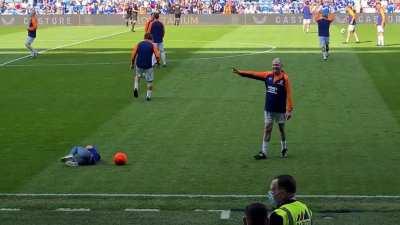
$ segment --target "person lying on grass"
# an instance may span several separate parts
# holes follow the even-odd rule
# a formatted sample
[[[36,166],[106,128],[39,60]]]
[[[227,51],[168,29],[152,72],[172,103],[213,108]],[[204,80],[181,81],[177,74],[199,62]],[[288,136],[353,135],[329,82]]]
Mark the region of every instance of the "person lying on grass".
[[[99,161],[100,161],[101,157],[99,153],[96,148],[92,145],[88,145],[85,147],[79,146],[75,146],[70,150],[69,154],[61,158],[61,162],[65,162],[65,165],[73,167],[85,165],[94,165]]]

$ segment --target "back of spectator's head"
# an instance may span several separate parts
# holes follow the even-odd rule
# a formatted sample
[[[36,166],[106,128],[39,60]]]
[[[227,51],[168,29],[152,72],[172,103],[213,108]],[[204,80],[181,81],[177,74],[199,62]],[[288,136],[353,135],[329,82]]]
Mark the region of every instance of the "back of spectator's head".
[[[145,33],[144,35],[144,39],[147,40],[153,40],[152,35],[151,33]]]
[[[277,180],[278,188],[285,191],[289,194],[295,194],[296,192],[296,182],[294,178],[290,175],[279,175],[274,178],[274,180]]]
[[[159,19],[159,13],[154,13],[154,17],[155,19]]]
[[[266,206],[264,204],[260,203],[252,203],[245,208],[245,216],[243,219],[243,224],[246,225],[267,225],[268,223],[268,210]]]

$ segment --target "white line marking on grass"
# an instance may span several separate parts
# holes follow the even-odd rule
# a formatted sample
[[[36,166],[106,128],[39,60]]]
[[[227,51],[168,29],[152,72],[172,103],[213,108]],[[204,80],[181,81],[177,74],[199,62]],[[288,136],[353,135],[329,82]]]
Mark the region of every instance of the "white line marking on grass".
[[[223,210],[220,215],[220,219],[225,220],[229,219],[230,217],[231,211],[229,210]]]
[[[30,67],[51,66],[78,66],[99,65],[120,65],[124,64],[129,65],[128,61],[124,62],[104,62],[84,63],[64,63],[42,64],[22,65],[10,65],[4,64],[1,66],[14,67]],[[264,51],[260,51],[249,53],[238,54],[221,56],[209,57],[199,57],[183,59],[170,59],[167,61],[172,62],[186,61],[195,60],[210,60],[219,59],[234,58],[239,57],[250,56],[259,54],[263,54],[270,53],[276,49],[276,47],[271,47],[273,48]]]
[[[158,209],[136,209],[128,208],[123,211],[130,212],[160,212],[160,210]]]
[[[54,211],[70,212],[87,212],[91,211],[91,209],[85,208],[59,208]]]
[[[225,220],[230,218],[231,210],[208,210],[198,209],[193,210],[196,212],[219,212],[220,214],[220,219],[221,219]]]
[[[22,209],[16,208],[0,208],[0,211],[19,211]]]
[[[59,49],[73,46],[88,42],[90,42],[96,40],[103,39],[115,36],[126,33],[130,32],[128,31],[122,31],[124,32],[120,32],[107,35],[100,36],[84,40],[68,44],[61,45],[56,47],[43,50],[38,52],[40,54],[42,54],[46,52]],[[27,55],[22,57],[21,57],[5,62],[1,64],[0,65],[2,67],[7,65],[18,61],[23,59],[31,57],[31,55]]]
[[[264,198],[266,195],[254,195],[228,194],[224,195],[202,194],[149,194],[131,193],[133,194],[125,193],[76,193],[0,193],[0,197],[38,197],[133,197],[156,198],[245,198]],[[297,195],[298,198],[311,198],[334,199],[334,198],[341,199],[400,199],[400,195]]]

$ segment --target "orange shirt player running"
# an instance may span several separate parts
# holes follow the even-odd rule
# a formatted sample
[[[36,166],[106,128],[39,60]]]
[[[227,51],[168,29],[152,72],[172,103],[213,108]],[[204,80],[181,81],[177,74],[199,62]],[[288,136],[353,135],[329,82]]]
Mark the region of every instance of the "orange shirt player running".
[[[281,59],[275,58],[272,62],[272,71],[261,72],[238,70],[234,67],[232,71],[240,76],[262,81],[265,83],[266,91],[264,111],[264,116],[265,126],[261,151],[253,157],[257,160],[267,159],[269,143],[270,141],[272,129],[274,121],[278,123],[281,136],[281,157],[283,158],[287,157],[288,151],[284,126],[286,120],[290,119],[293,109],[293,103],[291,95],[291,88],[288,76],[282,69]]]
[[[154,17],[152,13],[148,19],[147,19],[145,23],[144,28],[145,33],[150,33],[150,28],[151,28],[150,26],[154,19]]]
[[[29,27],[27,28],[28,34],[25,44],[26,48],[30,51],[31,56],[34,57],[38,56],[38,52],[34,49],[33,50],[32,44],[34,41],[36,37],[36,31],[38,27],[38,21],[36,16],[36,12],[33,8],[30,14],[31,15],[29,21]]]

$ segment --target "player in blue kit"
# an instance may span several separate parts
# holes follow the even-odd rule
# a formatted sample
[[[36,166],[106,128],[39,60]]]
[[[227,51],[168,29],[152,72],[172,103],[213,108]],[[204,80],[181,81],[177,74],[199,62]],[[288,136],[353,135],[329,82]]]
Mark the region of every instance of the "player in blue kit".
[[[321,11],[315,15],[315,18],[314,18],[318,25],[318,34],[319,38],[320,46],[322,50],[322,56],[323,60],[327,61],[329,54],[329,47],[330,27],[331,23],[335,20],[335,15],[329,12],[329,8],[325,7],[323,7]]]
[[[153,65],[153,54],[155,57],[158,64],[159,60],[159,52],[156,45],[153,42],[152,36],[149,32],[144,35],[144,40],[140,42],[132,49],[131,62],[131,69],[135,71],[134,74],[134,85],[133,94],[136,99],[139,95],[139,84],[140,78],[145,78],[147,83],[147,87],[146,100],[150,101],[151,99],[153,87],[154,74]]]
[[[306,1],[303,3],[305,4],[302,11],[303,11],[303,31],[307,33],[309,32],[310,28],[311,21],[312,17],[312,15],[309,3],[310,2]]]
[[[156,45],[160,53],[162,65],[165,66],[166,66],[166,52],[165,52],[163,40],[164,40],[165,30],[164,24],[159,20],[159,14],[157,13],[154,14],[154,19],[151,23],[149,27],[149,31],[152,35],[153,39],[153,41]]]

